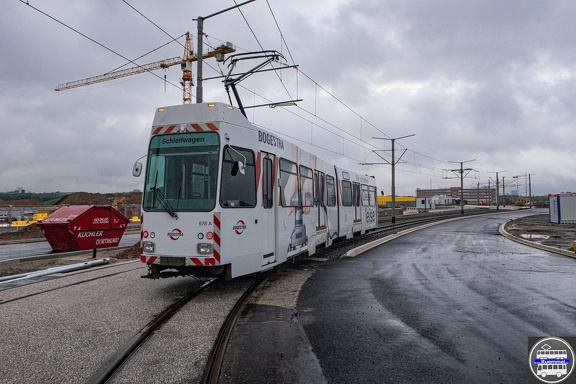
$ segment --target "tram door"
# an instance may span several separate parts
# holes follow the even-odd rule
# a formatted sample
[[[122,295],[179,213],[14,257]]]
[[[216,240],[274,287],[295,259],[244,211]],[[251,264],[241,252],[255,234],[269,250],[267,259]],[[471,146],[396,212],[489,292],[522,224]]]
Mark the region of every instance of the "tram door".
[[[263,213],[261,218],[262,222],[260,226],[262,233],[263,251],[262,266],[276,262],[275,248],[276,240],[276,209],[274,189],[275,173],[274,171],[275,155],[263,152],[261,153],[262,165],[261,163],[262,174],[262,211]]]
[[[315,204],[317,212],[317,223],[316,227],[317,231],[326,230],[327,211],[326,204],[325,179],[325,174],[319,171],[315,171]]]
[[[353,186],[353,195],[354,217],[354,222],[358,222],[362,221],[361,208],[360,202],[361,200],[361,191],[360,184],[354,181]]]

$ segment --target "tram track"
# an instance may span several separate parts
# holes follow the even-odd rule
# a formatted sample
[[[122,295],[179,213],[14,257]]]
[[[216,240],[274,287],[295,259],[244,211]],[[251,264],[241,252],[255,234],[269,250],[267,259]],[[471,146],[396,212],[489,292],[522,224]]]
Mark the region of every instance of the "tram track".
[[[260,284],[269,277],[269,273],[235,279],[231,281],[214,280],[191,287],[188,279],[171,279],[154,286],[136,283],[138,289],[132,289],[121,282],[121,275],[143,267],[133,268],[131,263],[125,271],[112,271],[119,263],[98,268],[102,276],[89,276],[98,270],[91,269],[61,276],[85,276],[85,278],[58,286],[50,286],[36,292],[21,291],[24,295],[0,302],[0,309],[4,306],[5,313],[14,312],[14,307],[1,305],[27,298],[32,299],[29,307],[34,308],[42,301],[67,308],[68,304],[53,304],[51,300],[80,293],[76,286],[103,279],[116,277],[116,290],[93,291],[92,297],[110,295],[104,306],[124,314],[120,321],[107,320],[107,325],[116,336],[115,340],[97,333],[94,321],[88,322],[90,311],[81,310],[79,314],[62,315],[62,319],[57,322],[61,328],[53,333],[55,338],[62,334],[63,330],[78,329],[79,325],[92,324],[91,335],[81,336],[87,340],[98,339],[103,347],[92,360],[90,368],[80,365],[86,376],[81,381],[93,383],[127,383],[143,377],[150,383],[157,376],[169,381],[188,381],[210,383],[217,382],[228,340],[246,300]],[[431,222],[461,216],[454,214],[401,221],[393,224],[384,222],[377,230],[364,236],[358,236],[342,244],[348,249],[394,232]],[[128,305],[138,309],[148,321],[139,322],[137,317],[125,317],[134,310],[122,308]],[[156,298],[156,309],[140,307],[142,303],[147,303],[146,292]],[[340,254],[344,253],[337,242],[336,246],[318,250]],[[44,374],[43,378],[52,378],[56,381],[64,375],[60,373]],[[190,365],[200,368],[200,372],[190,373]],[[86,299],[78,295],[74,302],[85,303]],[[182,332],[175,336],[173,330],[182,327]],[[60,316],[58,311],[54,310],[50,317]],[[105,346],[115,346],[112,354]],[[82,361],[81,352],[73,360]],[[205,340],[198,340],[196,334],[202,334]],[[186,368],[182,370],[176,369],[179,363]],[[46,299],[33,297],[47,294]],[[11,363],[12,371],[19,365]],[[167,355],[166,346],[173,351]],[[39,316],[42,309],[35,309]],[[79,371],[78,365],[71,372]],[[325,258],[334,259],[338,256],[330,256]],[[29,336],[22,335],[24,341]],[[169,375],[182,375],[175,378]],[[62,294],[53,292],[61,290]],[[127,320],[130,326],[124,325]]]
[[[169,306],[130,338],[127,342],[108,358],[91,378],[85,382],[89,384],[102,384],[115,382],[116,376],[125,364],[129,363],[130,359],[140,346],[146,342],[148,338],[163,326],[181,309],[192,300],[223,279],[217,278],[210,278],[198,287]],[[237,319],[249,298],[262,283],[267,280],[267,276],[260,276],[249,286],[231,308],[214,340],[213,346],[207,360],[201,382],[207,384],[217,384],[224,359],[226,349]]]
[[[217,384],[220,374],[224,358],[227,345],[237,320],[248,299],[252,294],[267,278],[261,276],[261,277],[254,282],[239,299],[226,318],[215,341],[214,345],[208,359],[207,369],[205,371],[203,378],[202,383],[207,384]]]
[[[63,285],[56,280],[10,292],[9,300],[0,305],[0,312],[7,337],[2,349],[10,350],[10,356],[4,361],[0,382],[142,382],[142,375],[130,371],[147,369],[157,362],[162,368],[154,367],[144,382],[155,382],[155,378],[169,377],[172,373],[192,377],[192,382],[199,382],[203,373],[202,369],[191,374],[188,369],[174,371],[174,363],[196,367],[205,367],[208,354],[223,320],[231,310],[231,302],[244,293],[247,285],[253,283],[254,278],[244,278],[231,282],[212,279],[172,279],[152,284],[137,278],[139,271],[129,264],[127,270],[108,272],[103,276],[69,276],[75,281],[66,281]],[[23,370],[20,368],[29,362],[32,354],[34,370]],[[170,380],[164,382],[183,382],[178,379]],[[176,330],[176,339],[171,333]],[[92,273],[102,273],[92,269]]]
[[[231,283],[219,278],[208,278],[198,286],[168,306],[131,337],[113,353],[108,358],[86,383],[95,384],[132,382],[134,371],[139,371],[146,354],[153,355],[157,364],[159,359],[164,361],[160,370],[155,372],[163,380],[168,380],[166,370],[173,372],[175,367],[182,363],[161,355],[162,344],[171,343],[170,336],[164,328],[170,329],[170,320],[181,312],[192,311],[197,300],[202,301],[202,297],[211,293],[210,301],[225,313],[217,330],[209,335],[210,345],[209,352],[202,356],[183,354],[178,354],[178,359],[188,362],[192,361],[195,367],[203,367],[203,371],[197,372],[181,372],[180,379],[175,381],[210,383],[217,383],[219,378],[227,346],[236,322],[252,295],[268,278],[271,273],[264,273],[256,276],[239,278],[244,281],[239,287],[229,290],[225,288]],[[185,324],[186,329],[193,329],[193,324]],[[230,302],[230,294],[237,298]],[[140,351],[145,345],[147,350]]]
[[[110,357],[96,372],[87,382],[87,384],[98,384],[109,383],[114,376],[118,371],[130,358],[135,351],[147,340],[149,336],[163,325],[176,313],[185,305],[219,280],[218,278],[212,278],[205,282],[195,289],[182,297],[167,307],[167,308],[154,318],[132,337],[113,354]]]
[[[175,315],[184,307],[209,288],[221,281],[223,286],[230,284],[219,277],[203,280],[197,279],[199,285],[195,287],[189,292],[185,292],[173,302],[168,305],[137,331],[106,358],[102,358],[100,367],[84,382],[91,383],[111,383],[116,382],[117,376],[130,361],[135,352],[156,332],[158,338],[162,338],[162,332],[157,333]],[[202,362],[206,367],[202,377],[202,382],[209,383],[217,383],[227,344],[237,319],[250,295],[267,279],[270,273],[264,273],[251,278],[251,284],[247,287],[237,288],[235,294],[241,295],[233,305],[215,303],[225,309],[227,314],[222,316],[223,322],[218,333],[214,338],[213,345],[206,362]],[[66,297],[66,289],[76,286],[131,272],[143,267],[139,267],[98,276],[51,288],[45,289],[4,301],[0,301],[0,305],[7,304],[45,294],[53,293],[59,290],[64,292],[59,296]],[[89,275],[95,270],[85,270],[77,273]],[[214,299],[220,301],[220,295],[216,294]],[[181,356],[186,360],[189,356]],[[59,276],[55,279],[61,278],[67,276]],[[223,297],[222,303],[226,302]],[[115,266],[105,266],[109,268]]]

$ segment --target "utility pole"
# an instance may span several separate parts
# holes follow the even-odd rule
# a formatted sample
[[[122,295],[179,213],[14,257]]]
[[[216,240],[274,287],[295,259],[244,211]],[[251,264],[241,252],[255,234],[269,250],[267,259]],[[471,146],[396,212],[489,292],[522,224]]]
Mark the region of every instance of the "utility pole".
[[[480,182],[477,182],[477,205],[480,205]]]
[[[392,211],[391,222],[395,224],[396,220],[395,187],[395,166],[400,160],[406,151],[408,149],[404,149],[401,155],[399,156],[396,162],[395,155],[395,141],[401,139],[411,137],[416,135],[414,134],[404,136],[395,138],[385,138],[373,137],[373,139],[387,140],[391,140],[391,156],[393,160],[389,161],[378,153],[378,151],[374,150],[373,151],[376,155],[383,159],[387,164],[391,165],[391,207]],[[381,164],[383,163],[359,163],[362,165],[368,165]]]
[[[532,196],[531,179],[531,175],[529,172],[528,177],[528,183],[529,193],[530,203],[530,207],[532,207],[533,203]]]
[[[499,210],[499,179],[498,174],[500,173],[507,172],[507,170],[502,170],[504,171],[495,171],[497,172],[487,171],[487,172],[496,174],[496,202],[497,208],[495,209]]]
[[[256,0],[249,0],[244,2],[204,17],[200,16],[196,19],[198,31],[197,44],[198,42],[197,51],[198,58],[197,63],[197,74],[196,103],[203,103],[203,87],[202,83],[203,79],[203,72],[202,74],[203,66],[203,28],[204,20],[208,19],[226,12],[230,10],[238,8]]]
[[[512,178],[516,179],[516,186],[517,190],[518,198],[520,198],[520,194],[519,190],[520,192],[519,185],[519,179],[520,175],[515,175],[517,176],[512,176]]]
[[[505,187],[505,176],[503,176],[502,184],[503,192],[503,207],[505,207],[506,200]]]
[[[524,175],[517,175],[512,177],[517,179],[517,185],[518,193],[520,187],[518,181],[520,177],[524,177],[525,181],[524,186],[525,186],[525,190],[524,197],[528,199],[529,207],[532,205],[532,200],[530,182],[530,176],[526,171]]]
[[[472,168],[468,168],[464,169],[463,166],[464,163],[475,161],[477,159],[471,159],[473,160],[469,160],[460,162],[448,161],[451,163],[459,163],[460,165],[460,169],[453,170],[449,170],[450,172],[459,173],[460,177],[460,197],[461,215],[465,214],[464,213],[464,194],[463,181],[465,176],[463,171],[467,171],[466,176],[470,171],[474,170]]]

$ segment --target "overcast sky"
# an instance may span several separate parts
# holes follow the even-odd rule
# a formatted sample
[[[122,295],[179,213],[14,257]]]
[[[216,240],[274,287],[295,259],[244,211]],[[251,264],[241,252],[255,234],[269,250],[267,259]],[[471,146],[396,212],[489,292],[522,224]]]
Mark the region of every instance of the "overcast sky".
[[[390,165],[358,165],[383,162],[373,150],[391,162],[390,140],[375,140],[415,135],[396,141],[396,158],[406,150],[396,172],[396,194],[414,195],[416,188],[459,186],[459,161],[469,170],[464,187],[495,185],[496,173],[505,181],[507,192],[518,189],[523,196],[527,188],[526,175],[531,174],[533,195],[576,191],[576,43],[576,1],[506,1],[290,0],[259,0],[236,9],[204,21],[205,42],[213,48],[229,40],[239,52],[275,49],[283,54],[287,64],[300,68],[255,75],[242,83],[241,95],[245,106],[303,98],[297,107],[248,109],[249,119],[334,162],[377,177],[380,190],[390,194],[391,174]],[[143,179],[131,177],[132,163],[145,154],[155,107],[182,103],[179,67],[147,73],[60,92],[53,91],[58,84],[107,73],[146,53],[137,63],[142,64],[182,55],[184,39],[164,45],[189,30],[196,41],[198,16],[207,16],[235,5],[234,0],[188,1],[113,0],[101,1],[7,0],[0,15],[0,192],[20,187],[32,192],[79,191],[107,193],[142,189]],[[204,82],[204,100],[229,102],[221,81],[217,79]],[[204,78],[216,76],[227,68],[210,59],[204,67]]]

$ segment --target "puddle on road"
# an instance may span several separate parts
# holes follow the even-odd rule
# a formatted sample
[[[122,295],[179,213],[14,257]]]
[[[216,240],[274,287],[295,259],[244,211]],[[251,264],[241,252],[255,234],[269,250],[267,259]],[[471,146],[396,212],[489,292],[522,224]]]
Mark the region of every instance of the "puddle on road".
[[[531,240],[542,240],[549,239],[550,237],[549,235],[537,234],[521,234],[520,236],[523,238]]]

